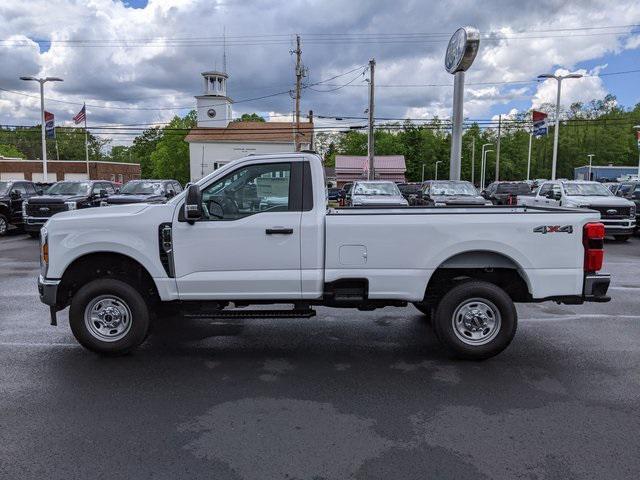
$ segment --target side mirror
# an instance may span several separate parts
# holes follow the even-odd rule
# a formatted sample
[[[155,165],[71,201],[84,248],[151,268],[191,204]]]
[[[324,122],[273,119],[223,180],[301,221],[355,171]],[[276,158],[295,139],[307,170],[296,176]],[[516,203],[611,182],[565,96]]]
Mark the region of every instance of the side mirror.
[[[104,198],[108,196],[108,193],[106,189],[101,189],[99,193],[100,198]]]
[[[12,192],[11,190],[10,196],[11,198],[16,200],[22,198],[22,196],[21,192],[14,190]]]
[[[175,196],[176,194],[174,190],[169,190],[166,195],[167,198],[171,198]]]
[[[189,223],[193,223],[203,217],[202,200],[202,196],[200,189],[198,185],[190,185],[187,190],[186,198],[184,206],[184,214],[185,218]]]
[[[562,194],[561,196],[561,192],[556,192],[558,191],[554,192],[553,191],[552,198],[555,200],[561,200]]]

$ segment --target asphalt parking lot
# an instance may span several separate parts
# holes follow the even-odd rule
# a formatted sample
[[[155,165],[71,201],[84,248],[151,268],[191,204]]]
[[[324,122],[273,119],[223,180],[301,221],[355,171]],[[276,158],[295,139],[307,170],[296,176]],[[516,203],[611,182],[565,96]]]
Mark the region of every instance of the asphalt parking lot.
[[[120,358],[101,358],[78,347],[68,327],[66,311],[61,313],[59,327],[48,326],[48,310],[37,298],[38,242],[16,233],[0,240],[0,479],[183,478],[236,479],[423,479],[428,478],[623,479],[640,478],[640,239],[606,245],[606,270],[613,275],[612,303],[563,306],[552,304],[519,305],[520,325],[514,342],[502,355],[481,363],[455,362],[444,357],[429,326],[413,307],[364,312],[321,308],[313,319],[228,321],[172,321],[162,325],[136,353]]]

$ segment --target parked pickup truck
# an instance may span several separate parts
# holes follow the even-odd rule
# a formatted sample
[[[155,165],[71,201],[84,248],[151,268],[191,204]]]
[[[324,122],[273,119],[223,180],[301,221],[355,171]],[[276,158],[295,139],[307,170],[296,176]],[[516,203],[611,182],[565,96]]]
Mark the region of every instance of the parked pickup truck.
[[[636,227],[636,206],[633,201],[617,197],[605,186],[598,182],[577,180],[573,181],[565,180],[563,181],[551,181],[543,183],[539,188],[534,196],[518,196],[518,204],[533,206],[558,206],[590,209],[599,212],[606,231],[606,235],[614,236],[615,240],[626,241],[632,236]]]
[[[324,168],[319,155],[304,153],[247,156],[221,167],[164,204],[135,204],[59,213],[48,221],[41,233],[41,274],[38,282],[41,300],[51,307],[52,324],[56,324],[56,312],[68,306],[70,327],[77,340],[90,351],[121,355],[142,343],[156,314],[167,312],[171,304],[190,315],[210,317],[310,317],[315,305],[366,310],[390,306],[403,307],[411,303],[431,319],[435,332],[447,351],[460,358],[482,359],[494,356],[508,346],[516,332],[517,313],[513,303],[552,301],[574,304],[590,301],[608,301],[609,275],[596,273],[602,268],[604,230],[597,212],[577,209],[484,206],[457,208],[395,207],[326,209]],[[235,309],[254,304],[292,304],[292,310]],[[279,202],[262,202],[263,198],[279,198]],[[257,195],[259,202],[244,201]]]

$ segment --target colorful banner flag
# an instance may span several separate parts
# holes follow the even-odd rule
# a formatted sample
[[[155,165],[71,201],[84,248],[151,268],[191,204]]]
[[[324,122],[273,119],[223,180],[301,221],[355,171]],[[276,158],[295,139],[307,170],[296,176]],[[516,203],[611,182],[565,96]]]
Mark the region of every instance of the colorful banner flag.
[[[46,111],[44,112],[45,126],[45,133],[46,137],[51,138],[55,138],[55,133],[54,114]]]
[[[546,113],[533,110],[533,136],[539,137],[547,134],[547,129],[546,120],[548,116]]]

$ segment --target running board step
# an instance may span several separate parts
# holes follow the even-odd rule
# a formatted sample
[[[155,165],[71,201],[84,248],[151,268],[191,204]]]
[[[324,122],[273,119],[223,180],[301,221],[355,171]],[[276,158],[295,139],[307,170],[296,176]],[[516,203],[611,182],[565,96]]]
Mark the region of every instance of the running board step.
[[[232,309],[230,310],[224,310],[208,312],[191,313],[183,315],[186,317],[191,318],[310,318],[316,316],[316,311],[312,309],[304,310],[256,310]]]

